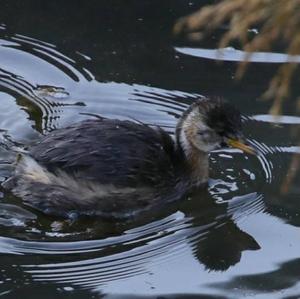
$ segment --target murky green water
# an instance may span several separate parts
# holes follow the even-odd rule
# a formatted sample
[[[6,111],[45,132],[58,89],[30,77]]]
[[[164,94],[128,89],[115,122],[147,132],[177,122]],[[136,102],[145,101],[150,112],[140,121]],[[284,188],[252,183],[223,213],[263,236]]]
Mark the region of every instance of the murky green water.
[[[211,154],[211,177],[209,189],[136,221],[120,222],[106,222],[99,220],[83,220],[72,224],[48,217],[22,205],[21,200],[0,189],[0,295],[6,298],[28,297],[33,298],[138,298],[279,298],[292,299],[300,297],[300,240],[299,235],[300,215],[300,202],[299,175],[295,178],[287,194],[280,194],[280,188],[285,178],[291,157],[300,152],[298,145],[299,138],[295,133],[300,124],[300,119],[290,103],[286,104],[283,117],[275,119],[267,114],[271,103],[257,100],[284,56],[255,56],[245,78],[239,83],[233,79],[240,53],[229,48],[219,65],[213,60],[216,37],[212,37],[196,48],[184,40],[173,40],[170,35],[171,26],[176,18],[196,9],[200,5],[193,2],[175,1],[171,3],[155,1],[88,1],[44,1],[4,1],[0,13],[0,175],[1,182],[10,175],[15,157],[13,146],[28,146],[50,130],[96,115],[122,119],[136,119],[145,123],[159,125],[172,134],[178,118],[182,111],[200,95],[222,95],[237,106],[245,116],[244,128],[250,142],[260,148],[261,156],[245,156],[241,152],[228,149]]]

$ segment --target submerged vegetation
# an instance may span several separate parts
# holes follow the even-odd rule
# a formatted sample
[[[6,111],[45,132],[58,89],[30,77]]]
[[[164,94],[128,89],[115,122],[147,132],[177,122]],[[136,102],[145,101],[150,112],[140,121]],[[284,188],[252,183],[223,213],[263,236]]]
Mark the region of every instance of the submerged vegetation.
[[[182,18],[178,20],[174,27],[174,34],[183,34],[188,38],[193,39],[201,39],[207,34],[225,24],[228,25],[228,29],[220,39],[219,46],[221,48],[228,46],[232,41],[239,41],[244,51],[248,53],[245,57],[245,61],[241,62],[237,71],[237,78],[241,78],[246,69],[249,58],[252,52],[261,51],[269,51],[279,46],[284,48],[286,53],[290,56],[286,63],[280,66],[277,72],[272,79],[267,90],[262,97],[266,99],[274,99],[273,104],[270,112],[278,115],[281,111],[283,100],[290,96],[290,86],[293,76],[298,65],[293,59],[293,55],[300,54],[300,0],[250,0],[223,0],[215,4],[206,6],[200,10],[188,16]],[[249,28],[259,28],[259,34],[252,38],[249,38]],[[300,106],[300,102],[298,98],[298,107]]]

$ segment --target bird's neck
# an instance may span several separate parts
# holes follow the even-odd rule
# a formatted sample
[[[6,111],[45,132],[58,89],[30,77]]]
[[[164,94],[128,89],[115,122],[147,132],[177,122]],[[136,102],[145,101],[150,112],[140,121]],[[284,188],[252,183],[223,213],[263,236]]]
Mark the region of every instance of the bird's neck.
[[[177,130],[176,139],[176,144],[178,152],[180,152],[183,157],[189,179],[194,186],[198,186],[202,185],[208,181],[209,169],[209,160],[208,153],[204,151],[198,149],[189,142],[186,138],[185,134]]]
[[[208,181],[209,169],[209,163],[208,154],[195,149],[190,152],[186,155],[186,163],[191,176],[192,184],[198,186],[203,184],[207,182]]]

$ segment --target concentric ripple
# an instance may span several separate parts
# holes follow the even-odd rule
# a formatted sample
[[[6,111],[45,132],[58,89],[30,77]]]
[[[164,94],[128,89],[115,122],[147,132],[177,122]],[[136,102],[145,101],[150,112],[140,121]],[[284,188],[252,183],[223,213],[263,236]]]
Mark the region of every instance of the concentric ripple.
[[[33,265],[31,264],[21,265],[26,273],[31,274],[34,280],[38,281],[49,282],[49,281],[66,284],[70,283],[76,285],[85,286],[100,285],[107,282],[126,278],[149,271],[149,265],[165,263],[184,254],[188,242],[193,242],[198,239],[207,231],[208,227],[204,229],[192,228],[191,219],[185,217],[183,213],[178,212],[165,218],[144,226],[135,228],[124,232],[123,236],[111,237],[101,240],[81,241],[69,243],[67,242],[44,242],[20,241],[13,239],[1,238],[1,249],[7,252],[18,254],[33,254],[48,255],[53,262],[46,264]],[[63,262],[57,263],[54,255],[63,255],[74,255],[73,262]],[[81,259],[79,253],[85,253],[85,256],[90,255],[90,258]]]

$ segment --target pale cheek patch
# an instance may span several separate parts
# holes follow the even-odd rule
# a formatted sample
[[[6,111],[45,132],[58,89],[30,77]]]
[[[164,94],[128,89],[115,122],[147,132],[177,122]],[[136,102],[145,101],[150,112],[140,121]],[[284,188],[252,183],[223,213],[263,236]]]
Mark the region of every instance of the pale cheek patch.
[[[199,126],[203,126],[205,127],[204,123],[200,120],[200,116],[199,114],[195,112],[191,112],[183,122],[180,134],[180,141],[181,145],[184,150],[184,151],[187,156],[191,154],[192,153],[194,149],[191,147],[199,148],[199,146],[197,143],[197,132],[199,128]]]
[[[181,145],[183,148],[187,156],[192,154],[195,149],[199,150],[203,152],[209,152],[219,147],[218,146],[219,140],[211,134],[205,137],[198,134],[198,132],[203,132],[211,130],[207,126],[202,120],[201,114],[191,113],[185,120],[182,127],[180,138]]]

